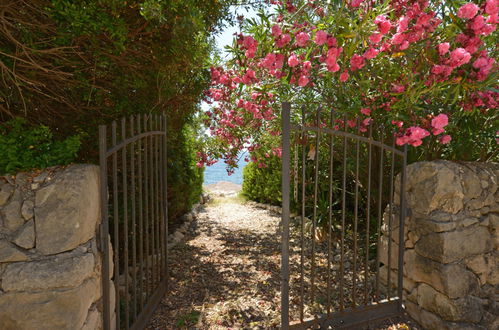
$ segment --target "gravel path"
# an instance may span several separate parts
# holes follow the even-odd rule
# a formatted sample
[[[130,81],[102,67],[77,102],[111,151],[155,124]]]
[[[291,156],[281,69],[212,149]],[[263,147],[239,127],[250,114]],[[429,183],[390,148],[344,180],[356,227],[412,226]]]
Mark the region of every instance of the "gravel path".
[[[190,228],[183,241],[170,251],[170,278],[169,291],[158,307],[146,329],[277,329],[280,319],[280,239],[279,226],[280,216],[258,207],[256,203],[244,202],[236,197],[218,198],[208,203],[198,216],[193,228]],[[395,329],[408,329],[407,324],[397,324],[397,319],[374,328]]]

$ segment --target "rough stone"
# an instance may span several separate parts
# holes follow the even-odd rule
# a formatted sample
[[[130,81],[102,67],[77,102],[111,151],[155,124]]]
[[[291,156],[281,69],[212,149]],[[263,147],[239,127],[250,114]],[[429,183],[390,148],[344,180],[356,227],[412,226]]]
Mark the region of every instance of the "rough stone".
[[[412,164],[407,167],[407,184],[406,188],[408,192],[407,197],[408,207],[416,213],[423,214],[429,214],[435,210],[439,210],[453,214],[457,213],[463,209],[463,202],[464,194],[460,179],[457,175],[455,169],[458,165],[454,163],[445,161],[436,161],[434,162],[423,162]]]
[[[36,249],[45,254],[54,254],[70,250],[87,241],[95,235],[96,227],[100,219],[99,200],[99,170],[97,166],[91,165],[75,165],[68,168],[56,179],[49,185],[36,192],[35,223],[37,236]]]
[[[430,286],[423,283],[418,288],[418,306],[429,311],[441,316],[444,320],[458,322],[479,322],[482,316],[475,312],[481,309],[480,303],[471,297],[462,298],[457,300],[452,300],[443,294],[437,291]]]
[[[51,330],[55,329],[62,330],[69,330],[80,329],[86,320],[89,308],[100,296],[100,282],[96,279],[92,279],[87,281],[77,288],[63,291],[53,291],[34,293],[7,293],[0,296],[0,323],[2,326],[2,330]]]
[[[23,291],[46,290],[60,288],[73,288],[78,286],[93,274],[94,266],[94,258],[93,254],[89,253],[82,256],[70,258],[57,258],[46,260],[14,263],[8,266],[4,274],[2,282],[2,289],[7,292],[16,291]]]
[[[415,246],[416,251],[421,255],[436,261],[443,263],[448,263],[457,261],[467,256],[485,253],[491,248],[489,243],[490,239],[490,234],[486,227],[480,226],[469,227],[451,232],[437,233],[429,234],[421,238]]]
[[[466,262],[466,264],[473,272],[479,276],[480,281],[481,285],[485,284],[487,280],[487,276],[489,271],[487,260],[485,259],[484,255],[479,255],[472,258]]]
[[[22,217],[26,220],[29,220],[33,218],[34,214],[34,202],[31,200],[27,200],[23,202],[21,209],[21,213]]]
[[[20,251],[5,240],[0,240],[0,263],[5,262],[12,262],[23,261],[28,260],[28,256],[24,253]]]
[[[101,317],[102,317],[98,310],[94,308],[88,312],[88,315],[84,324],[81,330],[97,330],[102,329],[102,321]]]
[[[0,206],[1,206],[5,205],[12,194],[14,190],[14,187],[11,185],[7,183],[2,183],[0,180]]]
[[[34,247],[35,245],[35,237],[34,222],[35,221],[31,220],[25,224],[23,228],[19,230],[19,232],[13,241],[16,245],[25,249],[30,249]]]
[[[3,224],[7,229],[11,231],[15,231],[24,224],[24,220],[21,215],[22,196],[19,191],[15,191],[8,204],[5,205],[2,210],[3,216]]]
[[[42,183],[46,180],[48,176],[48,172],[44,171],[45,172],[41,172],[40,174],[33,178],[33,182],[38,183]]]
[[[404,269],[406,276],[409,276],[412,280],[430,285],[439,291],[446,294],[451,298],[457,298],[465,296],[476,291],[478,287],[478,281],[475,275],[469,271],[463,266],[459,264],[442,264],[421,256],[416,253],[410,253],[414,250],[410,250],[405,255],[405,265]]]
[[[482,191],[482,187],[481,186],[479,177],[472,171],[469,169],[465,169],[465,170],[462,176],[463,188],[464,193],[466,199],[473,199],[479,197]]]

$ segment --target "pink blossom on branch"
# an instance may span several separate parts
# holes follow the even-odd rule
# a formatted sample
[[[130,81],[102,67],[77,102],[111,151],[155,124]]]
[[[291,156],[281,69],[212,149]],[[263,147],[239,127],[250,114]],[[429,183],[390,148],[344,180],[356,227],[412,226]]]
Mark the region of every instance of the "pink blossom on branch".
[[[320,30],[316,32],[314,40],[315,44],[316,44],[319,46],[323,45],[327,42],[328,36],[326,32],[321,30]]]
[[[457,14],[458,17],[464,19],[470,19],[474,17],[477,13],[479,9],[479,7],[475,4],[471,2],[468,3],[460,7]]]

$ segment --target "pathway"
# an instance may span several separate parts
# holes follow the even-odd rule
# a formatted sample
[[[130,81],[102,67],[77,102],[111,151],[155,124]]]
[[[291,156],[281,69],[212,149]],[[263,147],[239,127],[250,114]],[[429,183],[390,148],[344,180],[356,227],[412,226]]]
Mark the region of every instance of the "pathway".
[[[170,278],[169,292],[158,307],[149,324],[148,329],[276,329],[280,321],[280,235],[278,231],[280,216],[260,207],[253,202],[245,202],[238,197],[231,196],[210,201],[198,215],[193,228],[190,228],[183,241],[170,251]],[[386,322],[374,328],[381,329],[408,329],[405,324],[394,324]]]

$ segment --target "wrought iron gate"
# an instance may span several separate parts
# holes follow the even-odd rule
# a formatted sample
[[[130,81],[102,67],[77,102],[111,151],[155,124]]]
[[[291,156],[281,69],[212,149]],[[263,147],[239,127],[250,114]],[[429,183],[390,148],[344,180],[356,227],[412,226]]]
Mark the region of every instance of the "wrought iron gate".
[[[405,205],[404,200],[405,171],[408,148],[396,149],[394,134],[383,137],[384,128],[376,129],[370,124],[338,115],[332,110],[291,109],[290,103],[284,103],[282,109],[282,202],[281,319],[282,329],[335,328],[358,328],[360,324],[374,320],[398,315],[402,312],[403,268],[403,244],[396,246],[404,234]],[[397,172],[401,173],[398,184],[394,176]],[[292,211],[300,215],[291,215]]]
[[[166,119],[165,115],[140,115],[121,120],[120,125],[113,121],[109,134],[106,126],[99,126],[99,138],[101,181],[101,248],[104,257],[102,271],[104,329],[143,329],[154,309],[166,292],[167,284],[167,236],[168,232],[167,209],[167,175]]]

